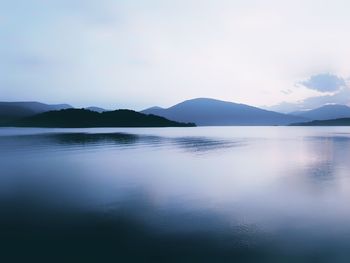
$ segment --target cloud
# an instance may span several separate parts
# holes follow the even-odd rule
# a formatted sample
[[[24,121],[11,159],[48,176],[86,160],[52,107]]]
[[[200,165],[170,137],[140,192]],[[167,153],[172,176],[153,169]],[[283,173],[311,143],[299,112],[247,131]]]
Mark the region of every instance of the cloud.
[[[346,86],[346,84],[345,80],[341,77],[331,74],[327,73],[325,74],[320,74],[311,76],[310,78],[305,81],[301,82],[300,83],[300,84],[309,89],[315,90],[321,92],[332,92],[339,91],[341,88]]]

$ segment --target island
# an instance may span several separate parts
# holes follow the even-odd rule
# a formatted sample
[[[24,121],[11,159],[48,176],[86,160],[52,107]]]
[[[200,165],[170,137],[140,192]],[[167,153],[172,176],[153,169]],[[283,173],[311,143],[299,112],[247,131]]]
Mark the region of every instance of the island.
[[[86,109],[63,109],[61,110],[50,111],[19,119],[1,126],[24,127],[34,127],[57,128],[79,128],[102,127],[192,127],[197,126],[193,123],[186,123],[178,122],[166,119],[166,118],[150,114],[145,114],[130,110],[126,110],[122,109],[113,111],[100,112],[93,111]]]

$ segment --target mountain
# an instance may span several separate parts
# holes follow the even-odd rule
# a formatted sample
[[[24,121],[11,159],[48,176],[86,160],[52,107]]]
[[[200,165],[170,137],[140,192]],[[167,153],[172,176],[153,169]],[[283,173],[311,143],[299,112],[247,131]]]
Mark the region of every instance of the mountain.
[[[0,124],[3,123],[16,120],[25,117],[30,116],[48,111],[65,109],[69,108],[73,107],[67,104],[58,104],[52,105],[36,102],[0,102]]]
[[[46,112],[36,115],[24,118],[9,124],[10,126],[23,127],[48,127],[67,128],[100,127],[191,127],[196,125],[192,123],[181,123],[169,120],[165,118],[157,116],[144,114],[130,110],[119,110],[100,113],[84,109],[65,109],[63,110]]]
[[[346,118],[350,118],[350,107],[343,105],[326,105],[324,106],[316,109],[305,111],[296,111],[289,114],[293,115],[306,118],[313,120],[326,120],[335,119]]]
[[[153,107],[142,111],[142,113],[158,115],[175,121],[186,122],[193,122],[200,126],[233,126],[244,125],[248,126],[259,125],[286,125],[297,122],[301,122],[308,121],[301,117],[284,114],[265,110],[247,105],[205,98],[199,98],[197,99],[188,100],[166,109],[158,107]]]
[[[92,106],[91,107],[83,108],[85,109],[96,112],[100,113],[108,111],[108,110],[98,107]]]
[[[291,126],[350,126],[350,118],[340,118],[340,119],[322,120],[316,120],[309,122],[299,123],[291,124]]]

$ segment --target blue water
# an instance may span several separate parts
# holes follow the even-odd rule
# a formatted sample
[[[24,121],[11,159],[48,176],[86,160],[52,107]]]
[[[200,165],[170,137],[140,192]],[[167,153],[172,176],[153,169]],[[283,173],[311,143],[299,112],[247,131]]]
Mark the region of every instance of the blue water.
[[[106,217],[113,230],[106,231],[110,237],[100,235],[91,246],[101,245],[98,251],[103,254],[104,242],[119,244],[112,249],[116,258],[123,258],[124,262],[174,262],[346,262],[350,257],[350,127],[203,127],[199,128],[115,129],[34,129],[0,128],[0,203],[3,207],[2,212],[9,215],[8,208],[13,207],[10,221],[20,225],[29,218],[41,213],[61,218],[69,225],[69,220],[78,221],[86,217],[65,217],[67,212]],[[52,223],[51,218],[41,216],[42,223],[60,225],[61,221]],[[85,234],[84,240],[89,237],[90,226],[76,235]],[[55,233],[46,232],[48,240],[56,238]],[[29,231],[31,239],[41,233]],[[123,227],[118,229],[121,217],[124,221]],[[118,238],[120,229],[124,229],[122,237]],[[10,238],[12,232],[6,228]],[[94,227],[100,223],[94,221]]]

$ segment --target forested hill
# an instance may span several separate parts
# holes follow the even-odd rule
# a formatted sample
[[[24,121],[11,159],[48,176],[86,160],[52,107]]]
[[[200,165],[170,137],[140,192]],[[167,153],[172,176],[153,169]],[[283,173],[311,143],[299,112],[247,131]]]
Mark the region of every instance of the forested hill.
[[[340,118],[340,119],[322,120],[317,120],[309,122],[299,123],[292,124],[291,126],[350,126],[350,118]]]
[[[182,123],[169,120],[163,117],[156,116],[151,114],[149,115],[129,110],[121,110],[109,111],[100,113],[84,109],[63,109],[65,110],[52,111],[46,112],[18,120],[8,124],[7,126],[24,127],[41,127],[74,128],[97,127],[192,127],[196,125],[193,123]]]

